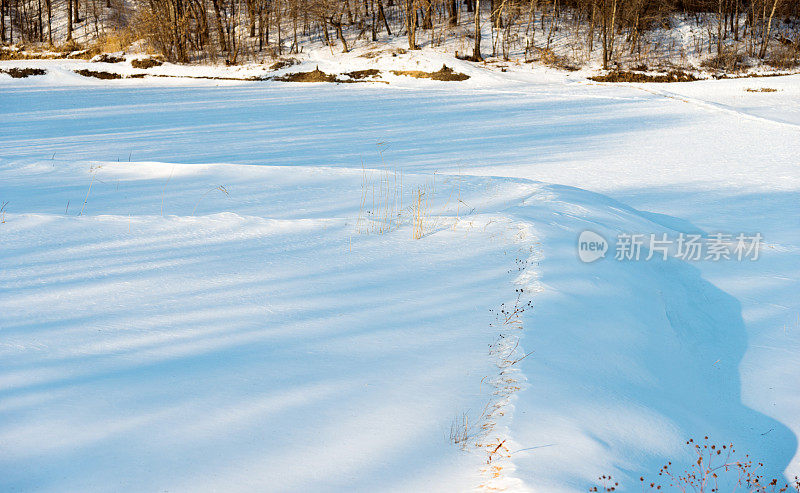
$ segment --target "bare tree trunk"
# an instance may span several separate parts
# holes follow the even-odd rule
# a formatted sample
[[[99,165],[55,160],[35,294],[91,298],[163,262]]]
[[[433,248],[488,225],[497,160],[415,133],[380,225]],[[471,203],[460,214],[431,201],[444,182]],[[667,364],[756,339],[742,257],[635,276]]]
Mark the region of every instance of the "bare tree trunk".
[[[215,21],[217,28],[219,40],[220,48],[223,53],[227,53],[228,49],[225,31],[223,25],[220,7],[219,0],[212,0],[212,4],[215,15]]]
[[[498,29],[502,28],[502,20],[501,13],[505,2],[502,0],[499,2],[499,6],[497,5],[495,0],[490,0],[490,16],[491,24],[493,28]]]
[[[43,27],[42,9],[41,0],[37,1],[38,10],[37,21],[38,39],[41,43],[44,40]]]
[[[606,70],[608,69],[609,56],[608,43],[608,8],[607,4],[608,0],[603,0],[603,8],[602,31],[603,57],[603,69]]]
[[[458,6],[456,0],[447,0],[446,3],[448,14],[448,22],[450,26],[458,26]]]
[[[265,43],[265,31],[264,27],[265,22],[265,18],[263,1],[259,1],[258,6],[258,43],[259,51],[262,51]]]
[[[721,57],[723,49],[722,43],[723,39],[722,35],[723,29],[723,0],[718,0],[718,10],[717,43],[717,55]]]
[[[589,33],[588,40],[588,52],[591,56],[593,50],[594,38],[596,26],[596,7],[597,5],[596,0],[592,0],[592,11],[591,16]]]
[[[72,9],[72,0],[67,0],[67,38],[66,36],[67,41],[72,40],[73,26],[72,21],[73,16]]]
[[[51,47],[53,43],[52,32],[52,0],[46,0],[46,6],[48,22],[48,42]]]
[[[276,2],[276,10],[275,15],[277,35],[277,42],[278,54],[282,55],[283,46],[282,27],[282,12],[280,8],[280,2]]]
[[[613,57],[616,22],[617,0],[612,0],[612,7],[609,21],[608,4],[608,0],[603,0],[603,68],[607,70],[610,62]]]
[[[256,13],[255,0],[247,0],[246,3],[248,11],[249,23],[249,35],[251,38],[256,36]]]
[[[348,24],[352,25],[354,22],[354,20],[351,7],[349,1],[350,0],[344,0],[345,8],[348,18]]]
[[[366,2],[368,0],[365,0],[365,8],[367,8],[370,16],[370,20],[371,38],[373,42],[377,41],[377,21],[378,21],[374,4],[374,0],[370,0],[370,7],[367,7]]]
[[[432,0],[423,0],[424,4],[423,12],[424,12],[422,28],[428,30],[433,28],[433,9]]]
[[[330,24],[334,27],[338,38],[342,42],[343,48],[342,52],[346,54],[349,50],[347,44],[346,39],[343,33],[341,18],[341,14],[339,20],[335,20],[332,18],[329,19]]]
[[[392,34],[387,18],[385,14],[384,9],[382,4],[382,0],[376,0],[378,7],[379,17],[383,22],[388,35],[391,36]]]
[[[767,24],[766,29],[764,30],[761,49],[759,53],[759,58],[763,59],[766,55],[769,42],[769,39],[771,35],[772,24],[774,15],[779,2],[779,0],[773,0],[773,4],[772,7]]]
[[[609,53],[611,57],[613,57],[616,34],[616,26],[617,8],[617,4],[618,0],[613,0],[612,5],[611,23],[610,32],[610,46]]]
[[[291,52],[295,53],[299,53],[298,42],[298,18],[296,6],[293,6],[292,11],[293,36],[293,43]]]
[[[328,47],[332,47],[332,43],[329,34],[328,28],[328,24],[327,20],[323,17],[322,16],[321,20],[323,32],[325,43]],[[331,48],[331,52],[333,55],[333,52]]]
[[[407,32],[409,48],[410,50],[414,50],[418,49],[416,42],[416,15],[415,0],[406,0],[406,14]]]
[[[483,59],[481,53],[481,34],[480,11],[480,0],[475,0],[474,16],[475,30],[475,41],[473,53],[473,57],[474,61],[480,61]]]

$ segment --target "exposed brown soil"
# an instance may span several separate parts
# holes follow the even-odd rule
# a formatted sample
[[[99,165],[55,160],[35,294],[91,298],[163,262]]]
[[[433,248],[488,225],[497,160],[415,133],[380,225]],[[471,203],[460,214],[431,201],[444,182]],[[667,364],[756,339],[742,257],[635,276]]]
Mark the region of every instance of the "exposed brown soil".
[[[457,50],[454,55],[457,59],[464,61],[479,62],[484,62],[484,58],[476,58],[473,53],[473,55],[460,54]]]
[[[644,73],[627,71],[612,71],[607,74],[591,77],[588,79],[598,82],[654,82],[658,83],[687,82],[701,80],[691,74],[677,70],[671,71],[666,74],[653,75]]]
[[[270,66],[270,70],[278,70],[290,67],[299,63],[299,61],[293,58],[289,58],[285,59],[281,59],[276,61]]]
[[[112,55],[106,54],[102,54],[92,60],[93,62],[112,63],[120,63],[125,61],[124,57],[117,57]]]
[[[345,73],[341,74],[355,80],[362,80],[370,78],[374,78],[380,75],[380,71],[376,69],[368,69],[364,70],[359,70]]]
[[[376,82],[383,82],[375,80],[380,74],[380,71],[376,69],[370,69],[353,71],[340,74],[328,74],[318,69],[307,72],[295,72],[286,74],[282,76],[273,77],[272,80],[286,82],[320,82],[337,83]]]
[[[44,69],[34,68],[10,68],[8,69],[0,69],[0,73],[4,73],[9,75],[13,78],[26,78],[30,76],[39,76],[47,74]]]
[[[418,78],[426,78],[441,81],[461,81],[469,79],[468,75],[456,72],[452,69],[444,65],[440,70],[435,72],[413,71],[401,71],[393,70],[392,73],[398,75],[408,76]]]
[[[770,73],[755,73],[740,75],[731,75],[725,74],[713,75],[713,79],[737,79],[754,78],[777,77],[793,75],[797,75],[799,72],[772,72]]]
[[[368,51],[358,56],[370,59],[379,57],[385,54],[391,54],[391,56],[395,57],[399,54],[406,54],[407,50],[400,48],[396,48],[389,50],[378,50]]]
[[[338,82],[335,75],[325,73],[317,68],[315,70],[307,72],[296,72],[290,73],[280,76],[274,77],[273,80],[287,82]]]
[[[94,77],[100,79],[106,80],[115,79],[121,79],[124,77],[121,75],[116,73],[103,71],[94,71],[87,69],[80,69],[73,71],[76,73],[85,77]]]
[[[153,67],[162,65],[164,63],[158,59],[152,58],[144,58],[142,59],[135,59],[131,61],[131,67],[139,69],[148,69]]]
[[[375,79],[380,76],[380,71],[376,69],[370,69],[353,71],[340,74],[329,74],[317,69],[307,72],[295,72],[271,78],[273,80],[287,82],[317,82],[340,83],[369,82],[373,81],[378,82],[384,82]],[[460,81],[468,79],[468,75],[463,74],[456,72],[451,68],[444,66],[439,71],[435,72],[411,71],[392,71],[393,74],[443,81]]]
[[[176,75],[162,74],[150,74],[142,73],[125,75],[109,72],[92,71],[84,69],[74,71],[81,75],[89,77],[94,77],[102,79],[139,79],[147,77],[175,78],[192,79],[215,80],[246,81],[262,81],[267,80],[259,77],[225,77],[203,76]]]

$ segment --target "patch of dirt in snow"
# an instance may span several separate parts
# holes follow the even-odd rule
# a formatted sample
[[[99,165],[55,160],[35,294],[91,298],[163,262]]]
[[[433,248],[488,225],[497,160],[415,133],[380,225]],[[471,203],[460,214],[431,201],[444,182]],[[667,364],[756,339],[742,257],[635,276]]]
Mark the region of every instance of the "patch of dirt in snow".
[[[14,78],[26,78],[30,76],[41,76],[46,74],[46,70],[38,68],[19,68],[14,67],[7,69],[0,69],[0,73],[6,74]]]
[[[74,71],[74,72],[82,76],[87,77],[92,77],[104,80],[119,79],[125,78],[123,76],[117,73],[104,71],[95,71],[87,69],[78,69]]]
[[[155,58],[149,57],[151,58],[147,58],[137,59],[131,60],[131,67],[139,69],[147,69],[159,66],[163,64],[163,61]]]
[[[316,68],[315,70],[306,72],[294,72],[279,76],[273,77],[272,80],[284,82],[316,82],[343,83],[366,82],[373,81],[378,82],[377,78],[381,72],[376,69],[357,70],[340,74],[328,74]]]
[[[103,53],[103,54],[97,56],[89,60],[94,63],[121,63],[125,61],[125,58],[122,56],[116,56],[112,54]]]
[[[385,54],[389,54],[394,57],[408,53],[407,49],[401,48],[395,48],[391,49],[376,49],[368,51],[359,55],[360,57],[370,59],[376,58],[380,57]]]
[[[298,59],[292,58],[288,58],[284,59],[280,59],[272,64],[270,67],[270,70],[278,70],[290,67],[300,63]]]
[[[408,76],[416,78],[426,78],[441,81],[461,81],[469,79],[471,77],[465,74],[456,72],[451,68],[444,65],[439,71],[433,72],[427,72],[416,70],[393,70],[392,73],[396,75]]]
[[[681,71],[671,71],[665,74],[653,75],[641,72],[623,71],[612,71],[607,74],[589,77],[590,80],[597,82],[654,82],[659,83],[682,82],[688,82],[702,80],[689,73]]]

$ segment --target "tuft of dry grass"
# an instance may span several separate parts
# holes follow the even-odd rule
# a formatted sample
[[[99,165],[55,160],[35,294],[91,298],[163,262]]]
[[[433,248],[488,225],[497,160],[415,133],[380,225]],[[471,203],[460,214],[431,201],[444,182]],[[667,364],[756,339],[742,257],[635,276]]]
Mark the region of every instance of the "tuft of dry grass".
[[[101,53],[112,53],[121,52],[127,49],[134,40],[134,36],[128,29],[116,29],[118,30],[109,31],[104,33],[99,36],[93,45],[93,48]]]
[[[66,55],[75,52],[84,50],[84,48],[81,44],[74,40],[70,40],[60,44],[53,46],[53,50],[63,55]]]
[[[403,218],[403,171],[385,169],[378,171],[368,170],[362,166],[361,195],[359,215],[356,222],[356,231],[360,234],[384,234],[392,231],[400,226]]]
[[[82,216],[83,213],[88,202],[88,199],[90,195],[92,187],[96,177],[97,170],[101,168],[101,166],[95,167],[91,166],[89,171],[91,178],[88,189],[80,211],[78,215]]]
[[[450,442],[457,446],[462,450],[466,450],[470,440],[473,436],[470,430],[469,418],[467,413],[462,413],[455,417],[451,423],[449,437]]]
[[[413,221],[412,236],[413,239],[421,239],[425,233],[425,221],[427,214],[427,201],[425,200],[426,194],[424,188],[419,188],[413,193],[412,212]]]
[[[224,185],[221,185],[210,189],[205,192],[200,198],[193,209],[191,215],[194,216],[197,209],[201,202],[207,195],[215,190],[222,192],[226,197],[230,197],[230,193]]]
[[[778,92],[778,89],[765,87],[761,87],[763,88],[747,88],[744,90],[748,92],[759,93],[767,93]]]

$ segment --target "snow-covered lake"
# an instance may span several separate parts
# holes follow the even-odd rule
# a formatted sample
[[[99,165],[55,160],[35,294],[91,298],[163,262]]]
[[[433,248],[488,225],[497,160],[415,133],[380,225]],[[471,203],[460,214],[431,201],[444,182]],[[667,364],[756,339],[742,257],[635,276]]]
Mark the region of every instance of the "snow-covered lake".
[[[800,474],[800,359],[800,76],[673,84],[601,85],[572,76],[516,72],[455,83],[334,85],[168,80],[83,81],[57,72],[43,81],[0,79],[0,203],[8,202],[0,229],[0,490],[11,491],[466,491],[480,486],[511,491],[581,492],[602,474],[612,474],[638,492],[640,476],[655,473],[666,461],[691,461],[685,440],[707,436],[764,462],[767,476]],[[764,244],[757,261],[615,260],[613,250],[596,263],[580,262],[576,238],[586,229],[612,240],[620,234],[762,234]],[[528,307],[517,325],[496,323],[517,300]],[[465,415],[470,438],[464,448],[450,442]],[[422,238],[415,239],[415,212],[423,216]],[[747,92],[754,87],[776,88],[776,93]]]

